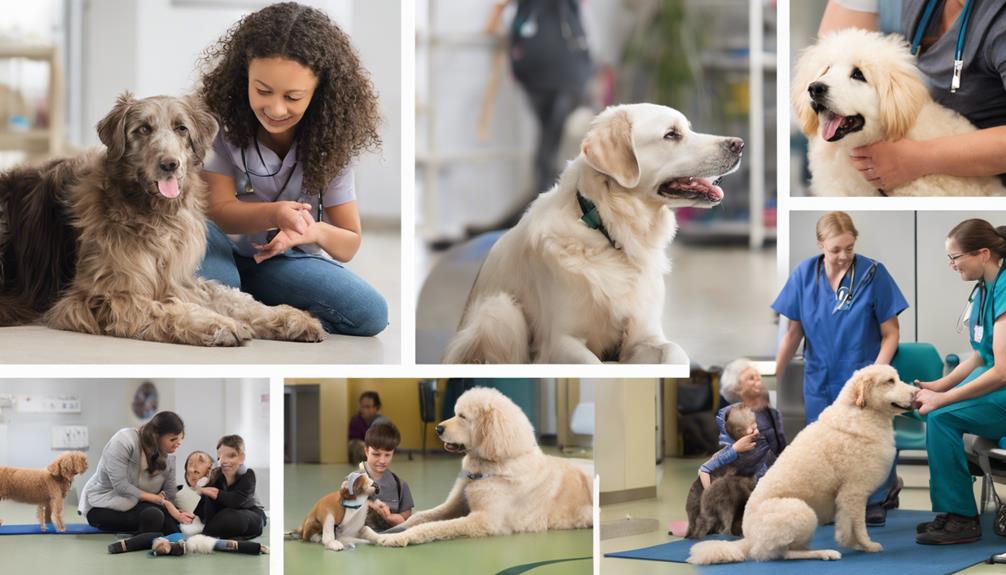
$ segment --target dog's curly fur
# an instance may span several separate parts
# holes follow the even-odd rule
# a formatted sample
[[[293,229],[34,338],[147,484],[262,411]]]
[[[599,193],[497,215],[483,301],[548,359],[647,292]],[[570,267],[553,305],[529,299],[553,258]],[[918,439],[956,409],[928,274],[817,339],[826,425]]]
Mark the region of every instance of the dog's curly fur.
[[[520,408],[496,389],[474,388],[464,393],[456,403],[454,417],[443,422],[436,428],[448,451],[466,451],[462,470],[445,502],[435,508],[415,513],[398,527],[378,535],[367,526],[361,536],[380,545],[400,547],[440,540],[591,527],[593,523],[592,484],[589,474],[569,460],[543,454],[537,444],[532,425]]]
[[[62,453],[44,469],[34,469],[10,467],[0,467],[0,500],[7,499],[18,502],[37,505],[37,516],[41,530],[45,532],[47,522],[51,521],[60,532],[66,531],[62,516],[64,500],[75,477],[88,469],[86,454],[78,451]]]
[[[205,221],[206,185],[197,172],[218,128],[214,118],[192,98],[155,97],[138,100],[128,93],[121,95],[113,109],[98,125],[98,135],[107,148],[47,162],[39,166],[21,166],[0,175],[0,326],[28,323],[41,317],[53,328],[146,340],[209,346],[237,346],[253,338],[319,341],[325,337],[321,324],[307,313],[288,306],[265,307],[243,292],[194,276],[205,252],[207,230]],[[177,186],[174,197],[162,191],[166,181]]]

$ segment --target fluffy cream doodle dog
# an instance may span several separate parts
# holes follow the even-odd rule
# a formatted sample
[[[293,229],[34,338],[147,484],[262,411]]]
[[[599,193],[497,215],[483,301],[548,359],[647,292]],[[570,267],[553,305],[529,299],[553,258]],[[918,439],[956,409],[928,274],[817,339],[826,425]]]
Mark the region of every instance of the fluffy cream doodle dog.
[[[543,454],[536,442],[534,430],[521,409],[499,391],[487,388],[475,388],[463,394],[456,403],[454,417],[440,423],[435,430],[448,451],[465,452],[461,471],[446,501],[435,508],[414,514],[400,526],[378,535],[367,527],[361,536],[384,546],[404,546],[460,537],[479,537],[560,529],[589,528],[593,525],[591,477],[571,460]]]
[[[848,161],[851,149],[886,140],[923,140],[972,132],[976,129],[966,118],[932,100],[903,37],[856,29],[847,29],[827,35],[800,56],[792,86],[792,99],[799,124],[809,140],[809,163],[812,174],[811,190],[815,195],[860,196],[894,195],[917,196],[978,196],[1003,195],[1006,191],[997,177],[960,177],[941,175],[924,176],[895,189],[880,192]]]
[[[665,291],[663,276],[670,270],[666,250],[677,229],[672,207],[714,207],[724,198],[723,190],[716,185],[720,177],[738,168],[744,143],[739,139],[695,133],[684,115],[670,108],[647,103],[610,107],[595,119],[581,146],[581,154],[566,167],[555,187],[535,200],[516,226],[504,234],[492,247],[470,293],[458,332],[447,347],[444,363],[594,363],[606,360],[640,363],[672,363],[685,360],[681,349],[666,340],[661,324]]]
[[[841,554],[834,550],[807,550],[816,527],[834,521],[836,542],[844,547],[871,552],[882,551],[881,545],[870,540],[864,521],[867,497],[880,486],[889,473],[896,452],[892,422],[895,415],[911,410],[918,389],[900,381],[895,369],[886,365],[872,365],[856,371],[845,385],[835,402],[823,411],[819,419],[802,430],[757,485],[746,506],[743,523],[744,538],[736,541],[705,541],[692,546],[689,562],[695,564],[729,563],[748,560],[801,559],[840,560]]]

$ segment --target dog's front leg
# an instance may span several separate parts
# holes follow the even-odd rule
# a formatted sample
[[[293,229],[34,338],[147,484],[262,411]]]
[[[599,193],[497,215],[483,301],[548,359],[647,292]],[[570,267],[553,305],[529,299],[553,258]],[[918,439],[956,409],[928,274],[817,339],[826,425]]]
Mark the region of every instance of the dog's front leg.
[[[647,337],[636,339],[625,338],[618,360],[622,363],[649,364],[687,364],[687,357],[684,351],[678,345],[666,340],[663,335],[652,335]]]
[[[869,537],[866,526],[865,517],[866,504],[868,497],[868,493],[852,493],[840,491],[836,499],[835,534],[836,542],[845,547],[871,552],[878,552],[883,550],[882,545],[872,541]]]
[[[536,363],[583,364],[601,363],[600,358],[590,350],[582,340],[569,335],[556,335],[546,345],[542,346],[535,359]]]
[[[326,334],[320,322],[308,313],[287,305],[267,306],[255,300],[248,294],[213,281],[199,278],[197,282],[197,290],[201,303],[219,313],[250,325],[256,338],[275,340],[316,342],[324,340]]]
[[[64,501],[62,496],[57,490],[57,493],[53,495],[50,502],[47,507],[52,519],[52,521],[56,528],[60,532],[65,532],[65,525],[63,519],[63,505]]]
[[[37,519],[39,523],[40,529],[41,532],[45,532],[47,529],[46,523],[48,518],[49,513],[48,504],[44,503],[37,506]]]
[[[468,506],[464,494],[464,489],[469,481],[462,479],[457,479],[446,500],[440,505],[431,509],[415,513],[400,525],[382,532],[386,534],[400,533],[417,525],[433,521],[439,521],[458,517],[468,513]]]
[[[334,517],[331,513],[328,513],[323,523],[321,543],[328,549],[334,551],[340,551],[344,549],[343,543],[337,539],[336,540],[335,531],[336,527]]]
[[[412,527],[403,532],[394,534],[383,534],[378,536],[378,544],[387,547],[404,547],[411,544],[420,544],[440,540],[452,539],[462,537],[483,537],[495,533],[494,521],[498,520],[499,513],[492,513],[488,511],[478,511],[463,517],[426,523]]]

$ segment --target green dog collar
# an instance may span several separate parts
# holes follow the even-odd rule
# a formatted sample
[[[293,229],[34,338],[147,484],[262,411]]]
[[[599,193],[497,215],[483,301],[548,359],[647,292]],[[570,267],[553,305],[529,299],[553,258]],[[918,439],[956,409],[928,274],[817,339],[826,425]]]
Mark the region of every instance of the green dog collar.
[[[600,231],[605,237],[613,248],[620,249],[605,227],[599,212],[595,204],[585,197],[577,190],[577,199],[582,215],[580,219],[590,228]]]

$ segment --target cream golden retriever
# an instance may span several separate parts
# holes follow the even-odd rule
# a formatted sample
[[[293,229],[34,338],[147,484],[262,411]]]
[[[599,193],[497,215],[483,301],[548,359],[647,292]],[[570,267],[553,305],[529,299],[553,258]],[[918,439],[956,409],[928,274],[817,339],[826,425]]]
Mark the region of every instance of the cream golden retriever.
[[[663,276],[670,268],[665,250],[677,231],[672,207],[715,207],[725,196],[717,180],[738,168],[744,143],[741,139],[694,133],[687,119],[676,110],[647,103],[610,107],[595,119],[581,146],[581,154],[566,167],[555,187],[537,198],[516,226],[504,234],[491,249],[470,292],[458,331],[449,344],[444,357],[444,363],[595,363],[605,360],[639,363],[675,363],[686,360],[680,348],[666,340],[661,324],[665,290]]]
[[[824,36],[816,45],[804,51],[797,64],[793,84],[792,99],[798,121],[809,140],[809,163],[812,174],[811,190],[815,195],[848,196],[896,195],[901,196],[978,196],[1003,195],[1006,191],[997,177],[959,177],[943,175],[924,176],[895,189],[879,192],[848,160],[851,149],[885,140],[923,140],[972,132],[976,129],[966,118],[932,100],[906,43],[900,35],[888,35],[857,29],[847,29]]]
[[[207,230],[204,214],[208,193],[198,171],[218,129],[215,119],[194,99],[162,96],[137,99],[127,92],[120,96],[112,110],[96,127],[104,148],[72,157],[58,158],[39,165],[24,165],[0,174],[0,326],[30,323],[41,317],[51,328],[153,341],[208,346],[239,346],[253,338],[310,341],[320,341],[326,336],[317,318],[286,305],[267,307],[241,291],[195,276],[205,251]]]
[[[479,537],[561,529],[588,528],[593,526],[591,477],[569,460],[544,455],[537,444],[533,428],[521,409],[499,391],[487,388],[475,388],[463,394],[457,401],[454,417],[440,423],[435,430],[448,451],[465,453],[461,471],[445,502],[432,509],[416,513],[398,527],[377,535],[367,527],[361,536],[380,545],[398,547],[460,537]]]
[[[878,488],[889,474],[896,453],[892,421],[895,415],[911,410],[918,389],[901,382],[895,369],[886,365],[872,365],[855,372],[832,405],[825,409],[818,420],[801,431],[757,485],[746,506],[743,522],[744,538],[736,541],[705,541],[692,546],[689,562],[695,564],[729,563],[748,560],[801,559],[840,560],[841,554],[834,550],[807,550],[816,527],[834,521],[836,542],[843,547],[871,552],[882,551],[881,545],[869,539],[865,521],[866,502],[870,494]]]

